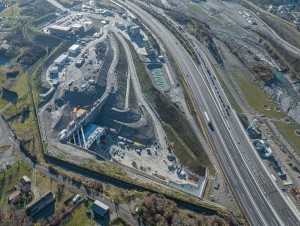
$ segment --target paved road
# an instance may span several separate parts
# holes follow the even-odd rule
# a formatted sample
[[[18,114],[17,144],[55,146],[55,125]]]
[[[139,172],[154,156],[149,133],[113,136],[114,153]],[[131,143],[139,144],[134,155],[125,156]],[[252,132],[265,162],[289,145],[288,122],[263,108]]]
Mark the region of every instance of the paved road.
[[[255,152],[240,123],[235,113],[231,109],[228,117],[220,104],[219,98],[208,84],[208,80],[199,69],[185,50],[171,33],[158,21],[149,14],[127,1],[134,13],[140,16],[144,22],[154,31],[165,44],[176,60],[178,64],[186,76],[185,78],[194,96],[198,109],[202,116],[204,111],[208,112],[214,125],[214,131],[208,129],[207,131],[211,139],[212,143],[220,162],[246,216],[251,225],[298,225],[299,221],[295,213],[291,210],[286,202],[269,177],[264,170],[257,169],[257,173],[264,176],[264,184],[266,188],[270,188],[268,196],[262,192],[261,187],[254,178],[253,173],[249,167],[241,150],[245,152]],[[224,94],[219,92],[223,102],[226,101],[226,105],[229,105]],[[253,161],[258,162],[257,156],[252,155]],[[236,142],[236,136],[241,138]]]
[[[108,199],[104,198],[101,196],[94,193],[89,194],[87,190],[83,186],[79,186],[72,183],[72,181],[65,178],[61,174],[55,175],[50,173],[47,168],[41,165],[35,163],[28,157],[25,154],[20,148],[20,144],[19,141],[11,131],[7,124],[0,115],[0,127],[5,131],[6,137],[6,138],[10,139],[12,145],[14,145],[15,150],[20,154],[23,160],[33,167],[33,169],[48,177],[49,177],[58,182],[64,184],[68,187],[71,188],[79,193],[84,194],[88,196],[90,196],[95,199],[97,199],[109,206],[112,211],[116,210],[115,208],[115,204]],[[118,215],[119,215],[130,222],[131,224],[135,225],[139,225],[137,220],[133,218],[133,217],[128,206],[126,205],[119,205],[118,211]]]

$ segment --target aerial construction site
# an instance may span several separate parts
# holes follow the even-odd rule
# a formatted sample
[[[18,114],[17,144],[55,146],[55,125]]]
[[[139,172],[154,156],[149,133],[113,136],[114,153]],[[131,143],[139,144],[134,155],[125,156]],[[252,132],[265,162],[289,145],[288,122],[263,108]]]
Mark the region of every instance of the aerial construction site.
[[[146,97],[138,75],[133,60],[131,48],[138,52],[138,60],[144,62],[143,69],[149,78],[150,84],[146,84],[157,92],[168,96],[172,101],[167,100],[176,114],[183,118],[190,117],[182,89],[165,55],[159,46],[153,47],[153,36],[148,37],[145,30],[133,22],[136,18],[130,18],[126,13],[120,14],[112,13],[110,17],[94,13],[79,12],[83,9],[79,7],[79,11],[73,12],[60,20],[58,27],[55,22],[42,28],[44,32],[53,32],[53,28],[67,30],[60,28],[71,22],[76,24],[85,21],[86,27],[96,19],[100,21],[99,31],[89,38],[79,39],[63,53],[55,59],[43,75],[43,80],[50,88],[44,93],[40,95],[44,100],[42,109],[39,114],[42,126],[42,132],[49,145],[51,154],[67,153],[68,156],[73,154],[65,150],[75,150],[80,156],[80,152],[93,153],[99,159],[116,163],[131,169],[135,172],[146,174],[171,187],[197,197],[203,197],[206,183],[207,170],[193,172],[187,166],[182,165],[174,153],[175,146],[173,141],[169,141],[164,130],[164,123],[150,98]]]

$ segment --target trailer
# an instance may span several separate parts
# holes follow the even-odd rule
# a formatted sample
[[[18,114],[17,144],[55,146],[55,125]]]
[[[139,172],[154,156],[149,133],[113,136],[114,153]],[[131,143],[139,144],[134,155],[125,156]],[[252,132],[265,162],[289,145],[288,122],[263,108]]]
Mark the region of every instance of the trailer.
[[[206,111],[204,111],[205,118],[209,126],[210,124],[211,126],[211,122],[209,117]]]

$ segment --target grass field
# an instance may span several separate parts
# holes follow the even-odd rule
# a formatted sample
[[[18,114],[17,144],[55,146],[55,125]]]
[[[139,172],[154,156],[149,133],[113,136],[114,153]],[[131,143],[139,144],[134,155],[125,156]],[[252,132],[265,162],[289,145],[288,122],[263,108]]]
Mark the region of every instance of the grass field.
[[[260,88],[257,84],[252,81],[252,77],[249,73],[242,69],[238,67],[234,67],[230,69],[231,76],[232,75],[233,76],[244,95],[248,102],[250,106],[254,108],[254,109],[268,117],[283,118],[285,117],[283,113],[278,112],[274,109],[277,105],[273,102],[267,100],[267,94],[260,90]],[[266,110],[263,105],[267,105],[272,109],[270,110]]]
[[[70,219],[63,225],[68,226],[88,226],[95,225],[96,223],[96,222],[93,218],[92,213],[91,216],[88,216],[86,212],[87,210],[91,209],[92,203],[93,202],[89,201],[87,207],[82,203],[81,205],[80,203],[80,207],[76,208],[72,213]]]
[[[27,175],[30,179],[32,174],[32,169],[30,165],[25,162],[21,160],[18,161],[18,162],[14,164],[8,169],[0,173],[0,206],[2,206],[7,205],[8,201],[8,197],[10,193],[14,191],[15,190],[11,190],[16,183],[20,180],[22,176]]]
[[[195,11],[202,15],[207,16],[209,15],[201,8],[201,7],[189,2],[190,1],[185,0],[181,0],[182,3],[190,9]]]
[[[65,201],[71,197],[75,195],[76,194],[72,192],[66,187],[64,187],[60,193],[58,191],[61,186],[59,183],[44,175],[37,172],[36,175],[36,186],[38,187],[42,194],[43,194],[50,190],[51,191],[56,195],[56,206],[60,205],[61,204]]]
[[[299,156],[300,154],[300,137],[295,134],[294,131],[300,129],[300,125],[296,125],[296,123],[288,124],[284,122],[276,122],[274,121],[273,123],[276,127],[279,132],[292,147]]]

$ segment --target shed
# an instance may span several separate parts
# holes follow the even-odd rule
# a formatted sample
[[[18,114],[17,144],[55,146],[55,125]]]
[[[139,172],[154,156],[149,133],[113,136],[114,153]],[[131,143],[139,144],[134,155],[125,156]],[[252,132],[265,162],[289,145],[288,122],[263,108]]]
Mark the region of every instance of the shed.
[[[103,203],[98,200],[95,200],[95,201],[92,206],[92,210],[94,214],[94,218],[99,219],[103,219],[109,216],[109,207]]]
[[[13,203],[13,204],[17,203],[21,200],[22,196],[22,194],[20,190],[17,190],[15,191],[9,195],[8,201],[9,203]]]
[[[63,66],[68,60],[68,56],[69,55],[63,54],[61,55],[54,61],[55,65],[59,66]]]
[[[27,177],[29,176],[24,175],[20,180],[20,181],[23,185],[30,184],[31,184],[31,180]]]

